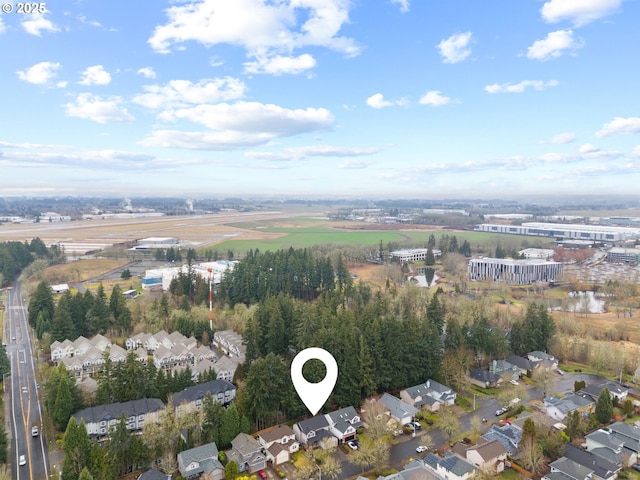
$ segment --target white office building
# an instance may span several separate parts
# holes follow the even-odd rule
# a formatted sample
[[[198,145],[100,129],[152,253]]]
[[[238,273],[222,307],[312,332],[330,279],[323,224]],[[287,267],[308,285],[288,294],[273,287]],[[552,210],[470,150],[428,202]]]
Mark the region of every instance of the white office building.
[[[563,264],[559,262],[551,262],[537,259],[521,260],[490,258],[470,259],[468,266],[468,275],[470,280],[490,280],[503,283],[520,285],[533,283],[541,281],[546,282],[554,281],[563,273]]]
[[[633,228],[597,225],[568,224],[531,222],[527,222],[520,225],[486,224],[480,224],[473,227],[475,231],[546,237],[555,238],[585,240],[604,242],[616,242],[628,240],[632,240],[640,238],[640,228]]]
[[[406,249],[398,250],[390,252],[391,257],[399,260],[400,262],[405,263],[407,262],[425,260],[427,255],[428,249],[426,248],[417,248],[415,249]],[[438,249],[432,249],[433,254],[435,258],[441,257],[442,252]]]

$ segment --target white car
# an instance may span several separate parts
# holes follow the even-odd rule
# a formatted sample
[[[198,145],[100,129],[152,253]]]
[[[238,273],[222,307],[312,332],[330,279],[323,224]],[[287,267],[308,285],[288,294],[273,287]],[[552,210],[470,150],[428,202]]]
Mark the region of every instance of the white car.
[[[31,433],[32,437],[37,437],[39,433],[39,430],[37,426],[33,426],[32,429]]]
[[[20,455],[19,460],[19,466],[23,466],[26,465],[26,459],[25,455]]]
[[[423,445],[421,445],[417,447],[416,450],[417,453],[421,453],[427,451],[428,449],[428,447]]]
[[[511,384],[516,386],[520,384],[515,380],[514,379],[510,380],[510,382]]]
[[[358,448],[357,444],[353,441],[348,441],[347,444],[352,450],[357,450]]]

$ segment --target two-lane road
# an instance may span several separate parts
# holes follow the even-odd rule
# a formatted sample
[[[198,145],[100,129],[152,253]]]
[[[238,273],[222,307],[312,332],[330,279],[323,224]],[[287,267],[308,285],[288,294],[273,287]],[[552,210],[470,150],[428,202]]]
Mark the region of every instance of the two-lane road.
[[[13,478],[19,480],[36,480],[49,478],[48,450],[42,430],[42,410],[35,373],[35,363],[29,336],[27,313],[19,282],[16,282],[15,287],[6,291],[5,298],[6,302],[4,332],[3,340],[11,362],[11,375],[5,384],[5,388],[9,388],[10,400],[10,418],[12,434],[11,455]],[[33,426],[38,426],[39,436],[32,436]],[[23,454],[26,461],[25,465],[18,465]]]

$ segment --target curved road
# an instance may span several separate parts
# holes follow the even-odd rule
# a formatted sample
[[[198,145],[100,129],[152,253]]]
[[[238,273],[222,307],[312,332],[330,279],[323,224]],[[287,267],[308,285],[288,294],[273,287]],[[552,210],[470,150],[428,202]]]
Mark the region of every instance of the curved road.
[[[29,336],[27,313],[22,294],[20,285],[17,281],[13,289],[7,289],[5,296],[6,302],[4,332],[3,338],[11,365],[11,374],[4,385],[8,388],[11,430],[11,454],[9,458],[12,466],[12,478],[18,480],[36,480],[49,478],[48,449],[42,433],[42,408],[35,376],[35,363]],[[36,438],[32,436],[32,426],[37,426],[40,433]],[[21,454],[25,456],[26,464],[22,466],[18,465]]]

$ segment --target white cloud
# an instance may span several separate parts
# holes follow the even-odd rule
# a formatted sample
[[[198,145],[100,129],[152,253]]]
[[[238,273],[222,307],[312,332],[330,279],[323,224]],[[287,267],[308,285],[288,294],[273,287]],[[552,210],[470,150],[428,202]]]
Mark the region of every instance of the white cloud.
[[[391,0],[392,3],[396,4],[400,7],[400,11],[403,13],[407,13],[409,11],[410,7],[410,1],[408,0]]]
[[[139,69],[138,68],[137,74],[140,74],[149,79],[155,79],[156,77],[156,73],[152,67],[144,67]]]
[[[213,105],[202,104],[195,107],[164,111],[158,116],[165,121],[173,121],[182,119],[201,124],[213,130],[226,130],[266,134],[274,137],[289,136],[312,131],[327,129],[333,124],[334,118],[330,112],[324,108],[288,109],[272,104],[264,104],[257,102],[245,102],[241,101],[232,104],[226,103],[221,103]]]
[[[87,68],[82,74],[82,78],[79,83],[83,85],[108,85],[111,81],[111,75],[106,71],[102,65],[95,65]]]
[[[68,84],[68,82],[66,81],[60,81],[56,83],[56,87],[61,88],[66,88]]]
[[[631,152],[630,156],[635,157],[640,157],[640,145],[639,145],[634,148],[635,149]]]
[[[320,46],[330,48],[350,56],[358,55],[361,49],[352,39],[338,35],[343,25],[349,21],[349,9],[352,3],[347,0],[281,0],[277,2],[266,0],[204,0],[200,2],[173,6],[167,9],[168,22],[155,28],[148,42],[155,51],[166,54],[179,44],[194,41],[209,46],[223,43],[242,46],[247,50],[250,56],[264,55],[268,52],[288,53],[297,48],[312,46]],[[299,24],[299,19],[305,23]]]
[[[40,85],[45,84],[54,77],[56,76],[57,72],[61,67],[60,63],[48,62],[41,62],[21,71],[16,72],[18,78],[29,83]]]
[[[1,15],[0,18],[0,34],[4,33],[6,30],[6,26],[3,21]]]
[[[599,152],[600,148],[594,145],[588,143],[583,145],[579,148],[579,153],[583,154]]]
[[[327,145],[313,145],[315,146],[294,147],[286,148],[281,152],[246,152],[244,155],[251,158],[275,161],[280,161],[301,160],[310,157],[354,157],[372,155],[379,152],[380,148],[374,147],[355,148],[353,147],[338,147]]]
[[[369,106],[376,109],[380,109],[385,107],[396,106],[401,106],[407,103],[403,100],[389,101],[385,100],[383,94],[377,93],[367,98],[366,103]]]
[[[363,169],[368,167],[374,163],[370,161],[358,160],[354,160],[348,159],[340,165],[337,167],[340,169]]]
[[[315,59],[310,54],[303,54],[297,57],[291,56],[277,56],[268,57],[260,56],[256,58],[256,61],[244,63],[245,72],[256,74],[269,74],[273,75],[290,74],[299,74],[314,67],[316,63]]]
[[[548,143],[553,144],[566,144],[574,142],[576,138],[575,134],[569,132],[565,132],[554,136],[547,140],[543,140],[537,143],[544,144]]]
[[[22,22],[22,26],[25,32],[29,34],[37,36],[41,36],[41,32],[45,31],[54,33],[61,30],[49,20],[44,17],[44,15],[34,14],[29,16]]]
[[[70,103],[63,105],[68,116],[92,120],[102,124],[110,122],[124,122],[133,121],[134,119],[122,105],[122,99],[116,96],[105,99],[88,93],[80,93],[77,97],[74,103]]]
[[[600,138],[618,134],[631,134],[640,133],[640,117],[629,117],[627,118],[617,117],[610,122],[603,125],[602,129],[595,134],[596,136]]]
[[[437,46],[443,59],[443,63],[457,63],[466,59],[471,53],[469,46],[472,36],[472,32],[465,32],[467,33],[455,34],[446,39],[441,41]]]
[[[214,103],[239,99],[244,96],[246,86],[242,81],[231,77],[223,77],[225,78],[207,79],[201,80],[197,83],[193,83],[187,80],[172,80],[163,86],[157,85],[142,86],[146,93],[135,96],[132,101],[145,107],[153,109],[172,108],[205,103]]]
[[[610,15],[618,10],[623,0],[548,0],[542,7],[540,11],[543,19],[549,23],[556,23],[564,20],[568,20],[573,22],[575,26],[580,27],[600,18]]]
[[[549,87],[554,87],[558,85],[557,80],[551,80],[546,82],[538,80],[525,80],[516,84],[507,83],[501,84],[494,84],[485,86],[485,91],[492,94],[497,93],[522,93],[529,87],[539,91],[544,90]]]
[[[535,41],[527,50],[527,58],[543,61],[559,57],[567,50],[575,50],[584,46],[583,41],[576,41],[573,37],[573,30],[558,30],[560,31],[550,32],[545,39]]]
[[[419,99],[419,103],[425,105],[438,106],[442,106],[450,103],[452,99],[449,97],[442,95],[440,91],[436,90],[429,91]]]

